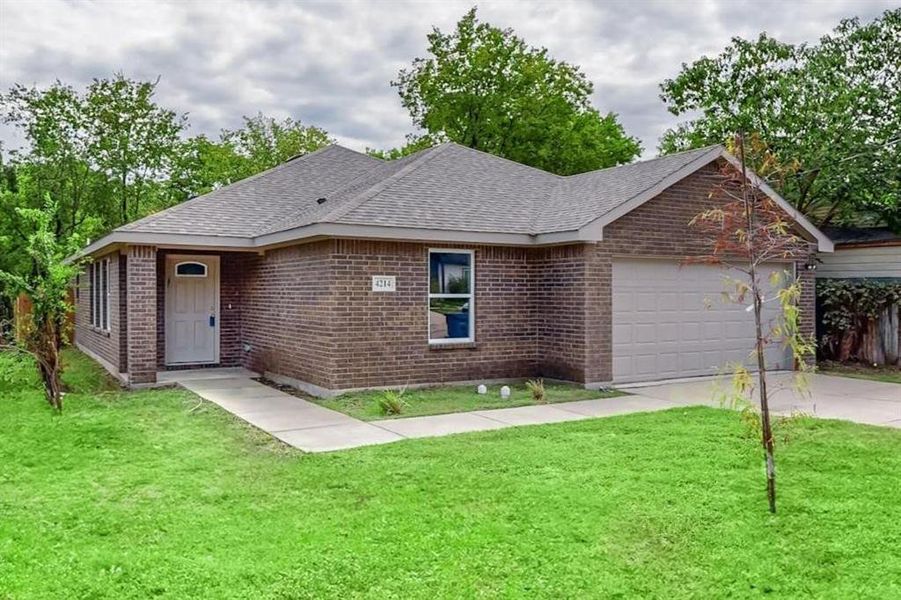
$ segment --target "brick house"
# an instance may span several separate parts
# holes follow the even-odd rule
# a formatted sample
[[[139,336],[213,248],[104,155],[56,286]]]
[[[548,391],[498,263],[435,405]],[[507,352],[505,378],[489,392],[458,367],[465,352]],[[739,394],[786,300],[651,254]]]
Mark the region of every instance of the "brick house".
[[[76,345],[129,385],[152,385],[161,371],[189,368],[244,366],[320,394],[360,388],[544,376],[592,385],[712,374],[727,361],[744,359],[752,345],[751,316],[739,306],[704,302],[722,292],[722,274],[715,266],[682,264],[683,258],[708,252],[708,245],[687,227],[689,220],[711,204],[710,192],[722,177],[720,167],[735,160],[719,146],[564,178],[451,143],[393,161],[384,161],[333,145],[122,227],[84,249],[94,260],[77,281]],[[763,188],[788,212],[813,251],[832,251],[831,241],[767,187]],[[787,262],[767,267],[799,273],[804,283],[804,327],[813,332],[813,293],[811,272]],[[781,348],[772,348],[771,364],[790,369],[790,359]]]

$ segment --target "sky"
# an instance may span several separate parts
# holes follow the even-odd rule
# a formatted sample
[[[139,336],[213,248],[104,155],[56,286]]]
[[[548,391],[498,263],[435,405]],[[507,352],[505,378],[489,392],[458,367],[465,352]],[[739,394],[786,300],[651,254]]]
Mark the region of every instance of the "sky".
[[[158,103],[188,115],[191,125],[189,133],[215,135],[223,128],[239,128],[243,115],[262,113],[279,118],[288,117],[325,128],[341,144],[358,150],[399,146],[414,128],[390,81],[416,57],[426,56],[427,36],[433,26],[447,32],[475,2],[373,0],[368,2],[186,1],[181,2],[0,0],[0,91],[18,83],[43,87],[58,79],[81,88],[93,79],[121,72],[130,78],[158,80]],[[763,30],[784,42],[812,42],[828,32],[843,18],[857,16],[866,21],[897,5],[897,0],[838,0],[796,1],[736,0],[662,1],[640,0],[600,2],[559,0],[542,2],[478,1],[479,19],[503,27],[511,27],[531,45],[547,48],[551,56],[580,66],[594,85],[593,103],[601,112],[617,112],[627,133],[641,139],[645,157],[655,156],[659,136],[678,121],[659,100],[659,82],[678,74],[681,64],[720,52],[734,35],[753,39]],[[7,150],[22,145],[21,137],[7,125],[0,125],[0,138]]]

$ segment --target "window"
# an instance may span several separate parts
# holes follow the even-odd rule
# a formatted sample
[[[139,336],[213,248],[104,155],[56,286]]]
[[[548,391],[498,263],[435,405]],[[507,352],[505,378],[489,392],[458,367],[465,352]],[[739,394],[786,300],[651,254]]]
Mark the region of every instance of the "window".
[[[109,277],[110,261],[108,258],[92,263],[88,270],[90,289],[90,306],[91,326],[100,330],[109,331],[110,327]]]
[[[470,342],[474,340],[474,275],[472,251],[450,250],[429,250],[429,342],[434,344],[458,342]]]
[[[182,262],[176,264],[175,271],[175,275],[178,277],[207,277],[207,265],[199,262]]]

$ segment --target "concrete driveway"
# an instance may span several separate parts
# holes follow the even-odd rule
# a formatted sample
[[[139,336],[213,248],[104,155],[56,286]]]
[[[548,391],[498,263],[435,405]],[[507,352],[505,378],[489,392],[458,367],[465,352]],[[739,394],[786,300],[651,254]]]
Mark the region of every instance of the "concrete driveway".
[[[897,384],[819,374],[810,375],[808,391],[800,393],[791,388],[793,373],[772,373],[768,381],[771,409],[778,414],[789,414],[799,412],[821,418],[846,420],[866,424],[901,428],[901,385]],[[719,406],[716,396],[717,386],[728,389],[729,383],[727,379],[634,386],[622,386],[621,389],[642,397],[682,405],[706,404],[712,406]]]

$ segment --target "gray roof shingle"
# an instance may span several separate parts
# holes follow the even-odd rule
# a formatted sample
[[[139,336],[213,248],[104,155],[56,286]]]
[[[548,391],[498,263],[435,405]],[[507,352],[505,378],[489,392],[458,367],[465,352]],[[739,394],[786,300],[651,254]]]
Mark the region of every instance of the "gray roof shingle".
[[[315,213],[320,206],[316,201],[351,180],[382,164],[381,160],[335,145],[330,145],[314,152],[286,162],[276,167],[118,228],[119,231],[253,237],[273,228],[288,214]]]
[[[465,231],[534,234],[576,230],[655,186],[668,177],[712,152],[711,147],[568,177],[562,177],[449,142],[394,161],[383,161],[336,145],[332,145],[226,187],[214,191],[122,227],[116,231],[227,236],[252,238],[318,223],[334,223]]]

